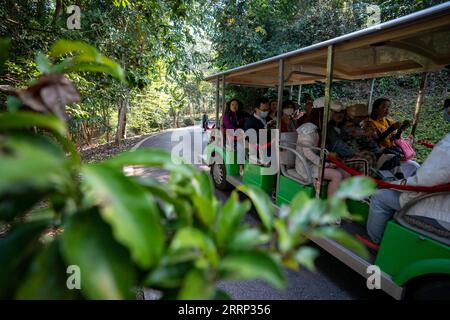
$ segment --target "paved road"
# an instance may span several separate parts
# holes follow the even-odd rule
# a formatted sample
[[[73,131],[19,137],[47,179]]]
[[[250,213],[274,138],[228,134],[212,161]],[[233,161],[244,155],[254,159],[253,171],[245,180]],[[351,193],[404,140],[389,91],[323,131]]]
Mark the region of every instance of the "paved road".
[[[388,295],[379,290],[368,290],[365,284],[365,279],[323,250],[320,250],[320,256],[316,261],[317,271],[313,273],[303,268],[298,272],[287,269],[288,285],[284,291],[279,291],[262,281],[229,281],[218,284],[234,299],[255,299],[259,300],[286,299],[339,299],[343,300],[356,299],[392,299]],[[190,145],[194,145],[194,134],[198,138],[196,142],[201,141],[204,147],[207,137],[201,133],[201,127],[190,127],[165,132],[149,137],[137,147],[142,148],[161,148],[169,150],[178,144],[181,136],[191,140]],[[161,181],[167,181],[168,176],[166,171],[154,169],[143,169],[135,174],[150,175]],[[228,198],[228,193],[216,190],[217,197],[222,200]],[[190,157],[191,161],[199,160],[199,153],[191,153]],[[199,169],[208,170],[206,166],[198,165]]]

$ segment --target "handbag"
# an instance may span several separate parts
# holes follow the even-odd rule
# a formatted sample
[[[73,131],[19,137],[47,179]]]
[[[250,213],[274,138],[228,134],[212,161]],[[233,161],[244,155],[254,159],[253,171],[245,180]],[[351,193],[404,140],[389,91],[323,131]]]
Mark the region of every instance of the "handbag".
[[[411,160],[414,157],[415,153],[415,152],[412,146],[412,139],[408,138],[409,139],[400,138],[393,141],[394,145],[398,147],[402,150],[403,156],[402,160],[405,161]]]

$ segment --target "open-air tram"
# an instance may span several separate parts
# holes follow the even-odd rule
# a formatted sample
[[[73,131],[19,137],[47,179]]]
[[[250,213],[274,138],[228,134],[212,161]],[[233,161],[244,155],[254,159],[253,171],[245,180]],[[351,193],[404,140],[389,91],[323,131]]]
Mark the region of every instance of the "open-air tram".
[[[209,76],[204,80],[215,83],[216,93],[216,127],[220,128],[219,111],[225,112],[225,85],[238,85],[256,87],[277,88],[278,94],[277,128],[280,128],[282,101],[285,87],[309,85],[318,81],[325,83],[325,105],[321,144],[320,148],[321,166],[318,182],[303,181],[296,176],[292,161],[301,156],[293,147],[284,142],[281,134],[279,145],[280,151],[291,154],[275,174],[267,174],[265,166],[246,162],[242,171],[236,161],[234,152],[216,146],[209,149],[212,155],[223,158],[223,163],[218,162],[210,163],[212,180],[218,189],[245,184],[257,185],[273,197],[274,206],[288,205],[295,195],[302,190],[312,196],[324,196],[322,176],[327,152],[325,147],[333,81],[347,81],[372,79],[372,90],[376,77],[421,73],[422,75],[411,134],[415,134],[427,73],[450,68],[450,1],[443,4],[365,29],[270,58]],[[364,277],[368,277],[367,268],[371,265],[377,265],[381,270],[381,289],[397,299],[401,299],[410,294],[417,298],[429,297],[434,298],[450,298],[450,231],[436,234],[412,224],[410,219],[405,219],[408,210],[423,198],[419,197],[400,211],[388,224],[378,252],[366,259],[333,240],[324,238],[311,240]],[[368,218],[368,203],[351,201],[347,203],[350,211]],[[442,196],[443,192],[425,194],[425,197]],[[359,225],[364,230],[366,220],[362,220]],[[444,191],[446,195],[450,197],[450,191]]]

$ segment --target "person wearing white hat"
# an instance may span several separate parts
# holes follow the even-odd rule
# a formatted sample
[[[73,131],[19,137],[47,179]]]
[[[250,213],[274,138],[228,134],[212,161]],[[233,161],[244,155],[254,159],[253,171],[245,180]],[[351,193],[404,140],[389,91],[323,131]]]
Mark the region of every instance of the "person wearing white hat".
[[[334,153],[348,165],[357,171],[369,175],[373,166],[376,161],[375,153],[378,147],[376,143],[368,137],[364,129],[361,128],[359,124],[365,117],[368,117],[367,108],[365,105],[353,105],[346,108],[340,104],[332,105],[331,120],[329,124],[329,129],[327,139],[327,150]]]
[[[345,140],[344,131],[343,127],[345,123],[346,111],[343,105],[339,103],[331,104],[331,119],[329,123],[329,131],[328,131],[326,147],[329,152],[336,153],[339,157],[344,158],[352,157],[356,154],[357,150],[348,145]]]
[[[317,179],[320,165],[320,157],[312,147],[318,147],[320,140],[320,132],[322,125],[324,105],[322,97],[313,101],[313,108],[307,122],[303,124],[297,129],[298,137],[296,150],[305,158],[308,168],[304,168],[303,162],[296,158],[295,167],[297,173],[301,176],[303,180],[307,180],[307,170],[309,169],[312,173],[314,179]],[[328,198],[334,195],[344,177],[342,172],[337,169],[334,164],[325,162],[324,179],[329,181],[327,192]]]

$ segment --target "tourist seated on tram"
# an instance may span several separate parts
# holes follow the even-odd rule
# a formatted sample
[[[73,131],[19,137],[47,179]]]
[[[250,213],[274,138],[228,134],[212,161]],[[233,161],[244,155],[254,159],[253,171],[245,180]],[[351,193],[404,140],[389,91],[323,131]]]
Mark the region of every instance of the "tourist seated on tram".
[[[370,207],[367,225],[368,234],[375,243],[380,243],[388,221],[393,217],[394,213],[402,209],[408,203],[422,196],[424,193],[408,191],[402,191],[390,189],[379,189],[376,193],[371,196]],[[413,176],[400,180],[398,183],[405,186],[435,186],[450,183],[450,147],[450,133],[447,133],[439,143],[435,145],[432,151],[422,165]],[[418,221],[429,228],[436,230],[445,237],[450,237],[450,215],[447,214],[450,206],[450,196],[444,193],[437,196],[424,198],[411,210],[407,213],[411,218],[413,215],[416,222]],[[450,99],[447,99],[445,103],[444,118],[450,123]]]
[[[349,121],[347,118],[347,109],[340,103],[333,103],[331,106],[331,118],[328,130],[326,147],[329,152],[333,153],[350,167],[366,175],[370,174],[374,165],[376,158],[372,150],[367,148],[370,139],[365,136],[364,129],[353,124],[354,119]],[[355,107],[351,106],[349,111],[353,116],[355,112]],[[373,145],[376,147],[376,143],[372,141]]]
[[[269,121],[276,121],[277,117],[277,113],[278,101],[275,99],[270,99],[269,102],[269,106],[270,110],[266,120]]]
[[[319,179],[320,158],[318,148],[319,146],[320,136],[323,120],[324,102],[324,98],[319,98],[314,101],[312,111],[308,117],[308,121],[300,126],[297,130],[298,136],[296,149],[299,153],[306,161],[307,168],[306,168],[301,160],[297,158],[295,164],[296,171],[303,180],[307,180],[307,170],[311,172],[314,180]],[[336,192],[341,182],[348,174],[338,168],[333,164],[329,162],[325,162],[324,179],[328,181],[327,197],[331,197]]]
[[[232,99],[226,103],[225,111],[223,117],[223,125],[225,130],[229,129],[233,129],[235,130],[244,127],[244,122],[245,120],[243,110],[243,106],[242,102],[237,99]]]
[[[294,113],[297,109],[297,107],[295,103],[291,100],[287,100],[283,103],[282,107],[282,111],[281,122],[280,130],[282,133],[287,132],[295,132],[298,127],[298,125],[297,121],[293,117]]]
[[[394,174],[398,178],[408,177],[414,175],[416,171],[420,166],[418,163],[412,160],[403,160],[404,155],[402,149],[398,147],[396,141],[398,141],[401,137],[402,132],[409,126],[409,121],[397,122],[388,117],[391,104],[390,100],[386,98],[378,98],[373,104],[372,111],[369,119],[366,124],[367,128],[374,131],[374,139],[382,150],[383,154],[378,160],[378,166],[381,168],[390,162],[390,169]],[[387,163],[386,157],[391,157]],[[390,156],[395,154],[395,157]]]
[[[305,110],[304,112],[300,112],[294,117],[297,121],[298,126],[299,126],[307,122],[313,108],[313,102],[312,100],[308,100],[305,104]]]
[[[266,120],[270,110],[269,105],[269,99],[262,97],[257,100],[257,103],[255,108],[253,114],[248,117],[245,122],[244,129],[245,131],[253,129],[257,135],[256,138],[258,146],[258,160],[260,157],[260,152],[259,147],[261,147],[260,142],[261,133],[260,130],[266,130],[266,141],[261,145],[267,145],[271,140],[270,130],[267,129],[270,124],[270,120],[268,123]],[[270,157],[271,153],[271,148],[266,148],[267,156]]]

